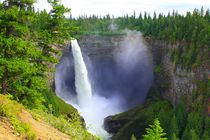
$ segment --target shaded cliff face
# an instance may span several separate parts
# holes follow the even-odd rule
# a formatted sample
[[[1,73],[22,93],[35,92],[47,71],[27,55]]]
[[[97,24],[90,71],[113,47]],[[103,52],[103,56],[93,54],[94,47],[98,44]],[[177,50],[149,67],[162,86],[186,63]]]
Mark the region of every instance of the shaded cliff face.
[[[154,83],[151,89],[150,96],[144,106],[138,106],[137,108],[129,110],[120,114],[114,116],[110,116],[105,119],[105,127],[107,131],[114,134],[112,138],[114,140],[126,140],[130,138],[133,133],[139,139],[141,139],[143,134],[145,134],[145,128],[148,127],[148,122],[155,118],[157,115],[152,116],[146,112],[150,110],[151,104],[151,100],[154,100],[154,103],[157,102],[156,95],[160,96],[162,101],[168,101],[166,103],[159,108],[155,106],[159,112],[163,107],[169,106],[166,108],[169,110],[173,110],[176,105],[182,97],[187,108],[188,109],[195,108],[198,103],[203,103],[207,102],[207,106],[209,101],[205,97],[207,93],[205,89],[206,83],[208,80],[208,67],[204,66],[198,67],[196,69],[188,70],[181,68],[173,63],[170,58],[170,49],[176,47],[186,47],[182,44],[171,45],[164,41],[158,40],[154,40],[147,38],[146,41],[148,46],[152,53],[153,57],[153,61],[155,68]],[[193,97],[194,93],[199,91],[199,95]],[[203,86],[200,82],[204,82]],[[208,106],[206,110],[208,111]]]
[[[199,66],[199,67],[188,70],[176,65],[172,61],[170,57],[170,51],[171,49],[179,47],[183,48],[187,45],[180,43],[172,45],[167,43],[168,42],[157,40],[147,39],[147,44],[149,47],[151,51],[154,58],[153,61],[154,65],[162,67],[161,68],[160,72],[155,72],[154,85],[155,86],[159,88],[159,94],[164,98],[170,101],[172,105],[176,105],[180,98],[182,97],[186,98],[186,104],[192,104],[192,99],[191,99],[193,92],[197,89],[197,85],[196,85],[198,81],[206,81],[208,78],[208,69],[210,69],[206,66]],[[198,54],[201,55],[203,54]]]
[[[117,96],[123,100],[124,100],[124,105],[129,108],[139,104],[144,101],[149,90],[152,84],[153,78],[152,65],[149,54],[146,48],[143,48],[143,40],[137,39],[131,35],[125,35],[121,36],[93,36],[85,37],[81,38],[79,42],[82,49],[89,58],[91,62],[91,68],[90,66],[91,71],[90,75],[93,87],[96,91],[94,92],[108,98],[112,96]],[[140,38],[141,36],[136,35]],[[140,46],[141,48],[137,48]]]
[[[152,63],[150,55],[147,49],[142,40],[140,40],[141,36],[139,35],[137,39],[135,35],[129,37],[126,35],[121,35],[117,36],[85,36],[78,40],[80,46],[83,53],[88,70],[91,83],[92,84],[93,94],[98,94],[103,97],[110,98],[115,97],[119,99],[121,103],[122,108],[128,109],[137,105],[144,101],[153,81],[153,76]],[[62,77],[64,86],[58,88],[63,89],[63,93],[61,96],[66,97],[67,93],[65,93],[66,89],[72,94],[76,95],[74,83],[74,76],[73,59],[71,49],[68,48],[64,54],[62,58],[60,64],[56,67],[69,75]],[[66,59],[70,60],[73,64],[66,63]],[[64,69],[62,65],[67,65]],[[70,96],[66,98],[70,98],[71,98],[71,94]],[[130,49],[134,47],[138,48]]]

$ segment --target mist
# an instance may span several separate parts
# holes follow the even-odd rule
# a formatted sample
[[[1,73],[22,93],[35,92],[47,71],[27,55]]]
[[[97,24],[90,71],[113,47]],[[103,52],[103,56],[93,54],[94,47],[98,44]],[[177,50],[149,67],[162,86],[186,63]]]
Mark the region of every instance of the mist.
[[[103,46],[108,44],[102,44],[98,43],[99,46],[94,50],[88,49],[92,47],[91,44],[86,43],[85,44],[86,40],[79,40],[79,44],[81,48],[82,54],[87,68],[89,81],[91,86],[92,95],[91,99],[88,104],[84,106],[80,106],[78,100],[75,84],[75,71],[74,64],[75,62],[72,53],[71,46],[65,51],[61,59],[59,64],[57,65],[55,78],[56,94],[68,103],[72,105],[79,110],[80,114],[85,118],[86,126],[90,132],[104,139],[109,139],[107,138],[111,136],[103,129],[103,121],[107,116],[117,114],[135,106],[142,103],[144,101],[153,81],[153,77],[152,62],[151,56],[146,46],[142,37],[141,33],[134,31],[130,31],[126,30],[124,35],[117,40],[111,40],[110,46],[107,46],[107,49],[112,49],[102,54],[101,52],[105,49]],[[97,42],[97,40],[91,40],[91,43]]]

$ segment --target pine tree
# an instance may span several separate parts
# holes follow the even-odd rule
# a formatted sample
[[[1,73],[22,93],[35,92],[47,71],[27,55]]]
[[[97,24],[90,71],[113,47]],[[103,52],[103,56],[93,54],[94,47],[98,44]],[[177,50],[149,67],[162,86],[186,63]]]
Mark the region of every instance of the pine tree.
[[[155,119],[154,124],[149,126],[151,127],[146,129],[146,133],[147,134],[143,135],[143,140],[167,140],[166,136],[165,138],[166,134],[167,133],[162,132],[165,131],[161,128],[160,123],[158,119]]]
[[[202,137],[202,140],[210,140],[210,137],[208,131],[205,131]]]
[[[169,134],[171,137],[173,134],[178,135],[179,134],[179,130],[177,120],[175,115],[174,115],[171,120],[170,122],[169,131],[170,131]]]
[[[49,2],[52,7],[52,11],[51,9],[50,14],[52,18],[50,27],[51,29],[51,33],[54,37],[54,39],[58,39],[56,40],[60,41],[59,39],[60,35],[62,38],[67,37],[69,37],[68,33],[71,28],[71,24],[70,26],[65,18],[65,14],[70,12],[70,9],[65,7],[64,5],[60,4],[60,0],[48,0],[48,4]]]
[[[192,129],[191,128],[190,133],[189,137],[190,135],[189,140],[199,140],[199,138],[194,129]]]
[[[37,48],[36,44],[33,41],[31,32],[32,28],[32,22],[34,14],[33,7],[34,0],[15,1],[13,0],[5,0],[2,5],[2,9],[0,13],[0,35],[1,33],[0,40],[0,71],[3,73],[0,75],[1,89],[3,94],[11,93],[15,99],[22,102],[24,104],[29,106],[33,106],[40,105],[44,101],[42,96],[39,91],[44,87],[45,83],[43,76],[43,72],[42,70],[43,66],[39,62],[39,60],[42,59],[42,54],[41,50]]]
[[[170,140],[180,140],[174,132],[171,136]]]
[[[180,130],[184,130],[186,123],[186,116],[187,118],[186,112],[186,108],[184,103],[182,99],[181,102],[180,100],[178,104],[175,108],[175,112],[178,125],[179,134],[180,134]]]

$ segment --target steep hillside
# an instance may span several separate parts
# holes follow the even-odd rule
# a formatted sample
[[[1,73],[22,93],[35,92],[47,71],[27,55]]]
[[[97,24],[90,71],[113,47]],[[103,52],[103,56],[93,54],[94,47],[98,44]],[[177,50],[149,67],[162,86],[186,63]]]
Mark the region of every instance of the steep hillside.
[[[83,123],[80,119],[80,118],[75,117],[77,116],[76,112],[70,114],[73,116],[66,117],[62,115],[57,116],[57,117],[50,113],[44,112],[41,110],[31,110],[27,109],[23,106],[15,101],[11,101],[9,97],[4,95],[0,95],[0,131],[0,138],[3,139],[7,139],[12,140],[17,139],[41,139],[45,140],[49,139],[54,140],[67,140],[71,139],[74,140],[93,139],[97,139],[97,138],[88,133],[85,129]]]
[[[68,135],[63,133],[47,123],[42,120],[37,120],[33,118],[32,114],[23,109],[21,113],[20,113],[18,117],[21,119],[22,123],[23,123],[27,124],[30,129],[31,133],[32,134],[28,134],[28,132],[23,133],[19,133],[15,131],[13,126],[7,118],[1,117],[0,126],[0,131],[1,131],[0,135],[0,139],[15,140],[20,140],[25,138],[30,139],[34,139],[49,140],[47,139],[56,140],[68,140],[72,139]]]

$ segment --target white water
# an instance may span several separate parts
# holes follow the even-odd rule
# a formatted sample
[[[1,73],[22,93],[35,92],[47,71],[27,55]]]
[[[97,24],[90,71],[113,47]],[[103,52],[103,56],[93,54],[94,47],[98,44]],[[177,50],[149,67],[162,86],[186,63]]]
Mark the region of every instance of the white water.
[[[90,82],[89,82],[87,69],[82,56],[81,50],[78,44],[77,40],[72,40],[71,43],[73,56],[74,60],[75,78],[75,84],[77,95],[78,103],[81,108],[83,108],[87,107],[90,103],[91,98],[92,96],[92,92]]]
[[[126,109],[121,106],[125,99],[119,95],[116,91],[110,92],[109,89],[107,94],[113,94],[113,96],[106,98],[99,93],[101,91],[100,87],[92,86],[91,88],[91,82],[95,83],[98,81],[89,81],[88,76],[88,71],[85,64],[80,47],[79,46],[77,40],[72,40],[71,42],[72,54],[70,51],[70,56],[64,56],[59,64],[56,69],[55,81],[56,89],[56,94],[60,97],[66,102],[74,106],[80,112],[84,119],[89,132],[96,135],[102,139],[105,140],[109,139],[109,135],[103,128],[103,122],[105,117],[112,115],[117,114],[125,110]],[[140,64],[135,61],[142,61],[142,66],[147,66],[146,63],[150,64],[147,57],[148,53],[145,50],[145,46],[142,39],[141,40],[141,35],[135,32],[128,32],[124,40],[117,49],[114,58],[120,68],[124,70],[125,72],[129,72],[135,69],[135,65]],[[76,95],[74,89],[71,82],[75,79]],[[96,69],[88,69],[93,70],[90,74],[98,74]],[[75,78],[70,80],[70,86],[73,88],[69,88],[67,78]],[[73,54],[73,59],[74,63],[72,63],[71,55]],[[106,88],[102,91],[106,93]],[[74,74],[71,73],[74,68]]]
[[[75,106],[80,112],[83,117],[84,117],[86,125],[89,131],[94,134],[105,140],[108,139],[109,135],[103,128],[103,124],[104,118],[110,115],[113,115],[120,112],[118,108],[119,104],[118,99],[115,98],[109,99],[95,95],[92,96],[92,91],[90,82],[88,78],[88,72],[84,61],[82,55],[81,50],[78,44],[77,40],[72,40],[71,42],[73,58],[74,58],[75,79],[75,84],[77,95],[78,105],[73,104],[75,103],[69,102],[69,103]]]

